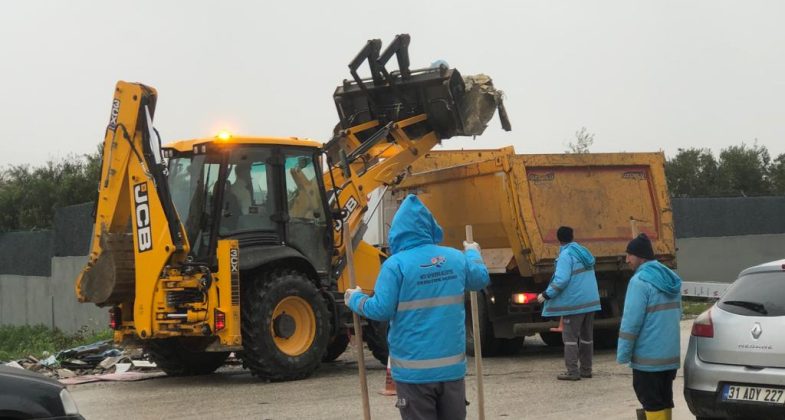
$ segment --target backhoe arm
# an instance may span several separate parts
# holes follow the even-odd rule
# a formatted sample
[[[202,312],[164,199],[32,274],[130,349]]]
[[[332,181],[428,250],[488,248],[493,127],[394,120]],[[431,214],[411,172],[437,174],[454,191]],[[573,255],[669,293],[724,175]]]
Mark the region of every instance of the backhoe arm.
[[[218,336],[218,350],[236,349],[241,344],[239,302],[239,248],[236,240],[218,240],[216,268],[187,260],[190,247],[170,194],[166,171],[162,163],[159,137],[152,124],[157,95],[155,89],[141,84],[117,82],[110,119],[104,139],[102,168],[93,238],[87,264],[77,279],[76,292],[79,301],[112,307],[112,322],[116,341],[122,341],[129,336],[145,339],[184,336]]]

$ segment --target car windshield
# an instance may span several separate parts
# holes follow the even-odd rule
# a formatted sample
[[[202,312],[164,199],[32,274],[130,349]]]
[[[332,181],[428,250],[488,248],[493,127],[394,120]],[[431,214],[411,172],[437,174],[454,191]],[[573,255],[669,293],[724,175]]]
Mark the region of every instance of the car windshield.
[[[752,273],[741,277],[734,282],[719,301],[718,306],[725,311],[740,315],[751,316],[785,316],[785,272],[765,272],[763,273]]]

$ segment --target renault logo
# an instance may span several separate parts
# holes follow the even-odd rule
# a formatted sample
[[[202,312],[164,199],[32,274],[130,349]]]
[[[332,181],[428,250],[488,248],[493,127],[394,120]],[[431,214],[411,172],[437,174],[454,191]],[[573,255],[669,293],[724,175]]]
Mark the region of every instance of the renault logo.
[[[751,331],[751,334],[754,339],[758,339],[762,333],[762,328],[760,324],[756,322],[753,327]]]

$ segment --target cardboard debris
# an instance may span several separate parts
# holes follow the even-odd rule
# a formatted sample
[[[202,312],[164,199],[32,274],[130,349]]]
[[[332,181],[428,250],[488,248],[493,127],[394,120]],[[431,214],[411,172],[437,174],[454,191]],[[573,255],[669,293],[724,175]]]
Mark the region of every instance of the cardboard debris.
[[[71,378],[77,376],[74,372],[68,369],[57,369],[57,374],[59,378]]]
[[[35,371],[49,377],[58,379],[65,384],[73,384],[108,380],[115,381],[135,381],[165,375],[159,371],[155,363],[146,360],[147,356],[142,349],[124,349],[116,348],[112,342],[107,340],[58,352],[40,360],[32,356],[22,359],[5,363],[9,366]]]
[[[137,368],[146,369],[157,368],[157,366],[155,363],[147,361],[148,360],[132,360],[132,365]]]
[[[105,359],[98,364],[98,367],[105,370],[108,370],[120,362],[126,359],[130,363],[131,359],[125,356],[113,356]]]
[[[22,369],[24,369],[24,367],[17,362],[16,361],[12,361],[4,364],[7,366]]]
[[[139,381],[164,376],[166,375],[165,372],[134,372],[114,373],[95,375],[85,375],[71,378],[61,379],[58,381],[65,385],[70,385],[93,382],[104,381]]]
[[[115,373],[122,373],[126,372],[132,367],[132,363],[128,362],[130,363],[119,363],[115,364]]]

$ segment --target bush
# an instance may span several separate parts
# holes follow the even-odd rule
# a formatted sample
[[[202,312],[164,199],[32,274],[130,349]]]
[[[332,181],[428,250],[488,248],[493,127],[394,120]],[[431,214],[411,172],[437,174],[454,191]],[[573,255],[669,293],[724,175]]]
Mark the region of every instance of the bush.
[[[74,334],[67,334],[58,329],[52,329],[43,325],[31,326],[6,326],[0,326],[0,360],[8,361],[23,358],[31,355],[39,359],[49,354],[55,354],[63,350],[112,338],[112,330],[91,331],[84,327]]]

